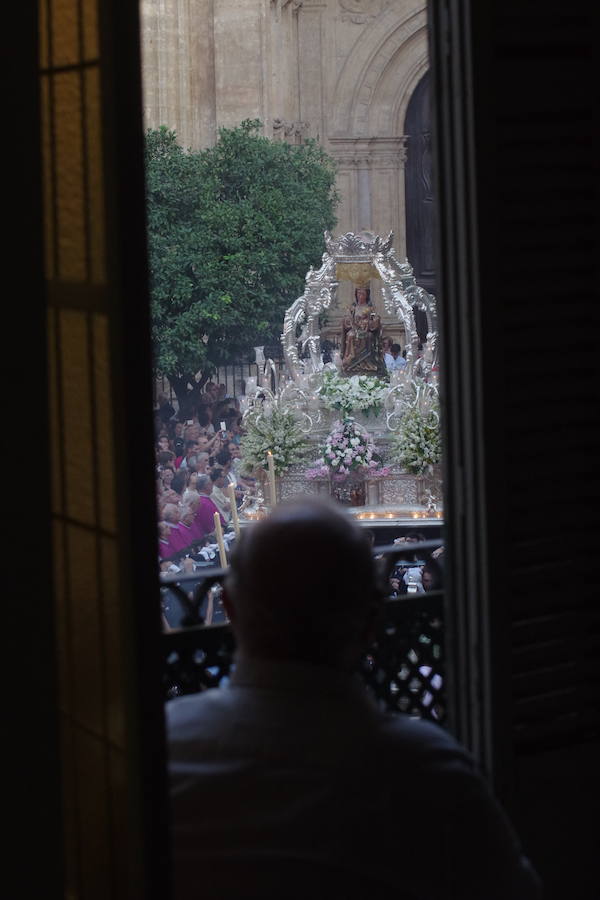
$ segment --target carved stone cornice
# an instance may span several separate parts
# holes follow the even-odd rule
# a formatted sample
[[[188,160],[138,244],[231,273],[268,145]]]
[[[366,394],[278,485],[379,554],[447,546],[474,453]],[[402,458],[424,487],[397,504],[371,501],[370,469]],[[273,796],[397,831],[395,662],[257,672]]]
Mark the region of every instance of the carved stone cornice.
[[[282,132],[285,137],[304,137],[308,132],[310,128],[310,123],[306,121],[289,121],[282,118],[275,118],[272,122],[273,133],[277,133]]]
[[[361,169],[370,168],[396,168],[404,166],[407,156],[406,146],[408,138],[404,136],[389,138],[329,138],[329,151],[340,167]]]
[[[271,0],[271,4],[279,9],[279,10],[287,8],[288,6],[292,6],[293,11],[297,11],[303,4],[304,0]]]
[[[342,21],[348,21],[357,24],[364,24],[373,19],[378,15],[381,9],[381,0],[338,0],[342,11],[340,17]]]

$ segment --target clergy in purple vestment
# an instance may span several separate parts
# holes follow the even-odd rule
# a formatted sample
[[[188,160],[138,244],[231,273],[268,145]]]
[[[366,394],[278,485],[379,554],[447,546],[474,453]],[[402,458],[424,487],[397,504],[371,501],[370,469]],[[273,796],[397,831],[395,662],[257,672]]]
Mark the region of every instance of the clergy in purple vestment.
[[[198,477],[196,488],[200,496],[195,519],[195,524],[199,526],[199,530],[202,531],[202,537],[214,531],[214,513],[218,511],[223,528],[227,524],[216,505],[210,497],[213,489],[213,482],[209,476],[202,475]]]
[[[166,522],[160,522],[158,526],[158,533],[159,537],[158,546],[159,559],[165,559],[172,555],[175,551],[170,542],[170,528]]]
[[[196,517],[199,501],[199,495],[195,493],[193,496],[189,496],[184,506],[184,510],[191,513],[191,527],[192,540],[194,543],[199,542],[203,539],[204,533],[199,522],[196,521]]]
[[[192,527],[195,519],[195,512],[189,507],[184,507],[182,511],[180,521],[177,527],[179,532],[181,533],[185,542],[184,547],[188,547],[197,540],[195,529]]]
[[[180,531],[178,527],[180,520],[180,513],[177,505],[173,504],[168,504],[164,507],[163,514],[163,521],[170,527],[170,533],[169,542],[173,548],[173,552],[178,552],[186,547],[184,535]]]

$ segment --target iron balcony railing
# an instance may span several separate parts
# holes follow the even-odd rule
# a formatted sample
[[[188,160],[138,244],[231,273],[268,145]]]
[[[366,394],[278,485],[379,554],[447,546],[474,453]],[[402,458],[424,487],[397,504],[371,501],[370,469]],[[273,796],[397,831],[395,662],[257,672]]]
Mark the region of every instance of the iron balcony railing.
[[[362,658],[358,671],[381,707],[391,712],[401,712],[443,724],[446,718],[446,688],[444,642],[444,598],[443,589],[422,593],[413,593],[385,601],[375,641]],[[234,638],[219,600],[220,585],[227,572],[222,569],[207,568],[190,575],[162,577],[161,584],[163,614],[173,615],[175,604],[178,604],[178,627],[168,627],[163,636],[163,684],[165,700],[219,686],[228,679],[234,663]],[[374,549],[383,585],[388,583],[389,575],[397,561],[406,558],[429,561],[434,550],[442,545],[441,539]],[[207,618],[214,624],[205,624]]]

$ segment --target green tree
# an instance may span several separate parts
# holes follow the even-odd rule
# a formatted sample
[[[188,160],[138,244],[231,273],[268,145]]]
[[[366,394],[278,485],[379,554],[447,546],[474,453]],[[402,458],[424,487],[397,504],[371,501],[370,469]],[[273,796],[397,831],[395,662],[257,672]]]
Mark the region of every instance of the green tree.
[[[155,371],[169,379],[181,405],[196,386],[194,374],[202,371],[201,385],[216,366],[241,357],[253,346],[279,339],[284,311],[303,290],[304,277],[310,265],[319,266],[323,248],[323,231],[335,227],[335,163],[314,140],[297,147],[261,137],[259,121],[244,121],[239,128],[221,130],[216,146],[199,152],[185,151],[177,142],[176,133],[165,128],[147,131],[145,142],[149,255]]]

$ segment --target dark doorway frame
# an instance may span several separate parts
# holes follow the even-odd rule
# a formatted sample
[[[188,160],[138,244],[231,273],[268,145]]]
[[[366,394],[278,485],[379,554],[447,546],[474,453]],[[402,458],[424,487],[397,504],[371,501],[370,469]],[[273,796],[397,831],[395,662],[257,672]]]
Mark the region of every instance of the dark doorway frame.
[[[482,4],[446,0],[429,5],[439,207],[440,309],[444,339],[443,357],[447,535],[451,591],[448,638],[456,666],[451,680],[456,732],[483,764],[502,799],[516,810],[518,824],[537,842],[539,867],[553,876],[552,829],[562,851],[553,896],[589,897],[572,889],[572,872],[585,879],[586,836],[572,817],[556,817],[558,764],[564,795],[578,785],[591,786],[592,766],[581,768],[578,747],[597,747],[598,676],[582,638],[599,634],[590,609],[597,604],[597,468],[570,468],[570,492],[535,497],[540,478],[554,479],[562,455],[551,441],[541,462],[534,453],[542,426],[555,435],[557,393],[534,381],[529,398],[536,410],[537,428],[519,448],[539,477],[516,481],[518,461],[510,457],[511,425],[526,432],[531,410],[516,408],[523,350],[531,347],[527,334],[543,334],[527,361],[544,366],[555,330],[538,315],[562,291],[571,291],[560,337],[564,376],[579,389],[558,395],[568,426],[568,452],[580,461],[600,458],[588,421],[597,383],[598,198],[592,183],[600,153],[597,131],[597,58],[598,12],[575,0],[566,8],[556,0],[526,5],[514,0]],[[16,636],[13,670],[20,673],[19,690],[11,692],[26,724],[12,747],[26,779],[18,782],[10,819],[20,854],[11,854],[22,894],[43,886],[45,896],[60,896],[61,865],[56,856],[62,824],[55,780],[58,772],[55,686],[51,677],[54,646],[48,545],[44,546],[26,585],[12,593],[5,625]],[[36,100],[36,13],[25,5],[12,8],[3,34],[10,43],[11,119],[27,152],[14,154],[8,209],[13,209],[10,270],[15,277],[5,325],[8,335],[30,334],[31,364],[23,376],[23,390],[36,399],[41,422],[36,443],[25,455],[34,469],[48,443],[45,425],[45,302],[42,280],[38,110]],[[587,693],[579,695],[588,731],[562,731],[562,746],[555,730],[538,728],[539,740],[525,751],[512,729],[523,722],[513,674],[523,621],[510,601],[511,578],[522,555],[506,556],[507,550],[527,554],[528,567],[521,573],[534,599],[516,595],[526,611],[556,615],[542,604],[557,592],[536,589],[534,579],[549,570],[560,580],[576,566],[590,604],[575,607],[573,649],[580,671],[588,674]],[[165,859],[160,847],[165,807],[164,774],[165,759],[156,699],[140,732],[139,753],[132,755],[130,777],[140,783],[131,820],[139,865],[140,896],[165,898]],[[104,102],[116,104],[115,127],[123,129],[121,148],[114,163],[115,195],[132,169],[139,185],[142,171],[139,21],[136,5],[111,3],[105,6],[115,39],[112,49],[116,89]],[[114,212],[134,233],[124,296],[123,341],[139,341],[136,290],[144,276],[144,217],[141,199],[135,209]],[[46,518],[48,499],[33,478],[28,486],[15,484],[20,521],[26,528],[32,507]],[[141,717],[149,683],[157,684],[156,654],[142,651],[136,660]],[[499,279],[506,258],[522,280],[531,265],[530,234],[535,233],[536,267],[523,287],[509,293]],[[558,515],[572,525],[555,540],[528,540],[533,528]],[[537,776],[537,805],[520,803],[515,795],[525,759],[529,788]],[[155,553],[152,529],[143,527],[131,549],[142,556]],[[135,607],[141,615],[155,593],[151,577],[144,572]],[[150,447],[134,484],[152,495]],[[118,372],[115,390],[126,389],[133,431],[136,419],[135,392]],[[22,786],[27,783],[44,815],[29,818]],[[153,648],[158,642],[158,616],[151,614],[143,627]],[[502,341],[517,309],[522,315],[507,352]],[[524,167],[524,150],[538,142],[538,165]],[[538,707],[540,725],[553,725],[552,703]],[[539,141],[552,167],[551,176],[539,166]],[[548,101],[547,74],[560,73]],[[544,778],[554,778],[552,795],[542,787]],[[132,145],[125,144],[130,128],[138,132]],[[36,750],[42,744],[52,749],[41,757]],[[535,523],[527,505],[537,502]],[[556,191],[563,179],[569,191]],[[16,302],[26,293],[31,303]],[[565,240],[565,222],[573,239]],[[554,769],[546,763],[551,749]]]
[[[433,294],[437,295],[435,255],[435,188],[433,179],[431,133],[431,98],[430,93],[431,73],[428,69],[416,86],[409,101],[404,124],[404,133],[407,139],[405,174],[406,240],[408,258],[413,268],[417,283]]]

